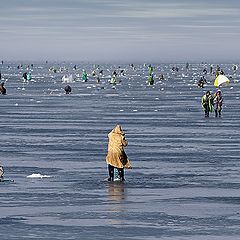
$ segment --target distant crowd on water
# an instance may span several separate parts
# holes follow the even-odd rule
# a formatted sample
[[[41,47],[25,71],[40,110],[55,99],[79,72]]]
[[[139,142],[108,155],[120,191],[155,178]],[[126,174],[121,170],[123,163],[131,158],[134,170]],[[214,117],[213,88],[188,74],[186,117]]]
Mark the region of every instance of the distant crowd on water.
[[[197,88],[202,89],[208,86],[215,87],[214,91],[207,89],[204,94],[200,92],[201,96],[201,104],[205,117],[208,118],[212,112],[217,117],[221,117],[223,109],[223,97],[222,86],[228,85],[233,78],[232,76],[238,71],[238,64],[232,64],[231,75],[225,76],[225,70],[218,65],[208,64],[203,65],[202,72],[198,73],[199,78],[196,84]],[[108,149],[106,160],[108,165],[109,181],[114,181],[114,169],[115,167],[118,171],[119,180],[124,181],[124,168],[131,168],[131,164],[127,156],[124,151],[124,149],[127,145],[124,132],[118,123],[108,135],[109,140]],[[97,84],[101,84],[101,79],[103,78],[105,69],[101,68],[100,65],[95,65],[89,74],[86,69],[79,68],[75,64],[71,70],[75,72],[77,77],[83,82],[93,81]],[[158,69],[158,70],[151,64],[144,64],[142,69],[146,69],[145,84],[151,86],[155,85],[159,81],[167,81],[167,77],[164,72]],[[47,70],[54,74],[62,74],[61,80],[64,85],[63,88],[66,94],[70,94],[74,91],[71,85],[77,78],[70,73],[66,67],[55,68],[57,67],[51,67]],[[107,80],[110,85],[115,88],[117,84],[122,83],[122,77],[128,77],[128,72],[120,66],[113,70]],[[15,67],[23,72],[21,77],[23,82],[28,84],[32,79],[32,72],[35,64],[25,65],[20,64]],[[0,93],[5,96],[7,93],[6,85],[7,81],[3,66],[0,69]],[[192,64],[186,63],[185,67],[180,68],[176,64],[170,69],[171,73],[177,74],[182,71],[182,75],[189,72]],[[4,170],[2,166],[0,166],[0,181],[3,181],[4,175]],[[131,70],[135,71],[137,67],[133,64],[129,64]],[[2,66],[5,64],[4,61],[0,61]],[[11,69],[8,65],[5,69]]]

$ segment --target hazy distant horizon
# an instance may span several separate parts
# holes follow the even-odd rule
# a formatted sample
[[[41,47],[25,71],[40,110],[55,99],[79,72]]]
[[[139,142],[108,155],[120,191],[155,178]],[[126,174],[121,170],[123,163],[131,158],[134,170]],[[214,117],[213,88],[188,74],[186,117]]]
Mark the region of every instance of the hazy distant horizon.
[[[52,64],[56,63],[58,64],[62,63],[71,64],[100,64],[98,65],[105,64],[117,64],[121,65],[121,64],[125,65],[136,64],[134,65],[150,64],[154,65],[161,64],[184,64],[189,63],[190,65],[193,64],[240,64],[240,60],[208,60],[204,61],[198,60],[191,60],[187,61],[181,60],[171,60],[173,61],[167,60],[168,61],[158,60],[160,61],[153,60],[139,61],[141,60],[136,61],[132,61],[128,60],[124,61],[125,60],[113,60],[109,61],[97,60],[90,60],[70,59],[19,59],[1,59],[0,61],[4,61],[4,64],[10,63],[23,64],[42,64],[47,62],[49,64],[53,63]],[[1,67],[1,62],[0,65]]]
[[[223,62],[240,61],[240,57],[237,50],[240,38],[240,1],[234,0],[225,1],[221,0],[208,1],[180,0],[151,0],[147,1],[141,0],[43,0],[12,0],[1,3],[0,14],[0,30],[1,34],[0,53],[0,59],[18,60],[25,59],[32,61],[45,59],[50,60],[116,62],[185,62],[189,61],[207,62],[218,61]]]

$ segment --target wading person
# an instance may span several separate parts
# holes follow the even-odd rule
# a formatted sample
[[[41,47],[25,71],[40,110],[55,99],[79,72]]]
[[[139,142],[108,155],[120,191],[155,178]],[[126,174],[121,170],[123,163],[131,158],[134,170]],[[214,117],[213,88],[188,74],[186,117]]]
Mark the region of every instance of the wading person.
[[[128,143],[126,139],[125,140],[125,135],[120,125],[118,123],[114,128],[108,135],[109,142],[108,143],[108,152],[106,157],[106,161],[108,165],[109,176],[108,181],[114,181],[114,168],[117,168],[120,181],[124,181],[124,168],[131,168],[131,164],[124,150],[124,147],[126,147]]]
[[[0,165],[0,182],[3,181],[4,171],[3,167]]]
[[[213,99],[215,113],[215,117],[219,117],[217,116],[221,117],[222,107],[223,98],[222,95],[221,90],[217,90],[217,91],[214,95],[214,101]]]
[[[201,101],[201,103],[205,113],[205,117],[209,117],[209,112],[213,112],[213,99],[211,94],[210,91],[208,91],[202,96]]]
[[[207,82],[204,76],[202,76],[198,82],[198,87],[203,88],[204,88],[204,84],[207,83]]]
[[[72,90],[70,85],[66,85],[64,89],[66,94],[70,94]]]
[[[4,86],[4,82],[0,83],[0,93],[4,95],[6,95],[6,88]]]

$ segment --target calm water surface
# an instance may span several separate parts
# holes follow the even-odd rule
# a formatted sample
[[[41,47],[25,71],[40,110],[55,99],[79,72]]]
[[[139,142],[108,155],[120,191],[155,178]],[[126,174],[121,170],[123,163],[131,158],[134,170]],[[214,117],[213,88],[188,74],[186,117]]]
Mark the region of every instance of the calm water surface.
[[[128,65],[100,65],[103,75],[99,84],[90,76],[89,81],[84,84],[80,79],[83,67],[90,75],[93,68],[93,64],[77,64],[78,70],[72,70],[74,63],[35,63],[32,69],[32,81],[23,84],[22,75],[25,69],[17,69],[17,63],[5,63],[0,67],[7,91],[7,96],[0,95],[1,147],[0,163],[5,167],[5,179],[14,179],[14,183],[5,182],[0,184],[0,240],[43,239],[145,239],[217,240],[240,239],[240,142],[239,71],[233,73],[231,64],[220,64],[228,77],[232,77],[230,85],[222,87],[224,101],[222,118],[216,118],[212,115],[206,120],[200,104],[201,97],[206,90],[216,91],[213,85],[214,76],[206,75],[208,83],[204,89],[197,88],[196,84],[205,66],[209,71],[209,64],[190,64],[190,68],[187,72],[184,64],[178,64],[179,72],[170,71],[175,64],[154,64],[155,84],[149,87],[146,82],[149,69],[143,65],[136,65],[134,69]],[[126,183],[107,183],[107,168],[105,160],[107,148],[107,133],[119,122],[124,129],[129,145],[125,150],[133,164],[133,170],[126,170]],[[65,95],[61,78],[66,71],[54,73],[47,70],[53,66],[57,68],[65,66],[76,79],[71,85],[73,92],[69,95]],[[108,82],[111,73],[115,70],[125,69],[125,75],[117,78],[122,81],[113,88]],[[26,178],[33,173],[47,175],[47,178]],[[166,79],[160,81],[157,76],[162,72]]]

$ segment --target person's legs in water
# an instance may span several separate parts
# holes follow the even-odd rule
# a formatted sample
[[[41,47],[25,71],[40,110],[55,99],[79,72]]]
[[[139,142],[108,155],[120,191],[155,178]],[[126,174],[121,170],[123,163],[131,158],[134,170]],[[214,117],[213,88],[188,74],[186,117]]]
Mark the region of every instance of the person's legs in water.
[[[206,103],[203,105],[205,116],[205,117],[209,117],[209,108],[207,104]]]
[[[108,164],[108,166],[109,176],[108,181],[113,181],[114,179],[114,167],[112,165]]]
[[[209,108],[207,107],[205,107],[205,117],[209,117]]]
[[[205,111],[205,117],[209,117],[209,112],[207,111]]]
[[[220,118],[221,116],[221,108],[218,112],[219,116]]]
[[[220,117],[221,117],[222,107],[221,105],[218,110],[219,116]]]
[[[124,168],[118,168],[118,173],[120,177],[120,181],[125,181],[124,176]]]

